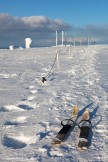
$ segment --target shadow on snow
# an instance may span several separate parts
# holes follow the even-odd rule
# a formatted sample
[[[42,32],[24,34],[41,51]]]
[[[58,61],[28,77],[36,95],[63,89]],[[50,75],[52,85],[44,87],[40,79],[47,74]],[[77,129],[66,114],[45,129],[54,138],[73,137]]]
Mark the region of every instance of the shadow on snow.
[[[34,109],[30,106],[26,105],[21,104],[23,105],[19,105],[17,106],[25,110],[32,110]]]
[[[15,139],[9,138],[11,137],[4,136],[2,143],[4,146],[9,147],[15,149],[20,149],[26,147],[26,143],[20,141]]]

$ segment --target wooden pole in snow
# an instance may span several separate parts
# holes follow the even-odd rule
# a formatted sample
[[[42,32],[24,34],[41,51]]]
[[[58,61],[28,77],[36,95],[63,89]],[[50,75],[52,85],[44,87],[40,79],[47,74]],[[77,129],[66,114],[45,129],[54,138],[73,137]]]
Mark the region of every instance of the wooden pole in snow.
[[[57,54],[57,67],[59,70],[59,59],[58,54],[58,50],[56,50]]]
[[[89,36],[88,38],[88,47],[90,45]]]
[[[71,45],[69,43],[69,56],[71,52]]]
[[[62,46],[63,48],[63,44],[64,36],[64,32],[62,30]]]
[[[56,30],[56,48],[58,45],[58,34]]]
[[[75,39],[74,41],[74,49],[75,47]]]

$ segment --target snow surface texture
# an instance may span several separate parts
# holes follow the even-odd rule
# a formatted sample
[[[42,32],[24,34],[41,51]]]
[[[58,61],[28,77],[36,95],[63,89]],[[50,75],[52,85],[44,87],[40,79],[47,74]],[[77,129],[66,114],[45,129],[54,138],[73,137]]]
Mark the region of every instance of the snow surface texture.
[[[59,70],[57,67],[57,63],[56,61],[50,73],[49,73],[56,57],[56,47],[45,48],[25,49],[16,49],[12,51],[8,50],[0,50],[0,161],[3,162],[65,162],[108,162],[108,46],[103,46],[93,45],[95,46],[83,47],[71,47],[71,52],[66,52],[69,47],[58,48],[59,54]],[[90,143],[88,150],[82,151],[77,148],[78,143],[79,131],[78,124],[86,107],[89,107],[92,124],[92,132],[89,139]],[[60,122],[64,119],[70,118],[73,105],[78,105],[79,111],[78,119],[75,127],[60,146],[51,146],[51,142],[61,128]],[[47,81],[42,82],[42,77],[46,77]]]

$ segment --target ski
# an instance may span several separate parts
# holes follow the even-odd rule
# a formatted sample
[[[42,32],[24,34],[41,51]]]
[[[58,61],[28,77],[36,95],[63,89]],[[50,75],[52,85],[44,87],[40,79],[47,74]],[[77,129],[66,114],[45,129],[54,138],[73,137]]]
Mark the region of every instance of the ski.
[[[78,126],[80,129],[80,133],[79,137],[78,148],[82,150],[88,149],[89,145],[89,139],[88,139],[91,128],[91,121],[89,119],[89,111],[87,107],[84,113],[83,112],[82,120],[79,122]]]
[[[75,106],[74,105],[72,115],[70,119],[65,119],[62,121],[61,122],[62,127],[63,126],[56,136],[52,141],[51,144],[53,145],[57,145],[61,144],[63,140],[66,136],[69,131],[70,131],[73,126],[74,128],[75,123],[77,119],[78,113],[78,108],[79,107]]]

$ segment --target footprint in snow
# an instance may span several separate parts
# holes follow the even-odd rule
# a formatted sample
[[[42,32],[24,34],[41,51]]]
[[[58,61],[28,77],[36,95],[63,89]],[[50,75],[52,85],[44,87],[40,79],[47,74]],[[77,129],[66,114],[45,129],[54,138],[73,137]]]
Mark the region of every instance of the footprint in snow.
[[[39,135],[39,140],[41,140],[49,136],[51,132],[49,125],[49,122],[40,122],[42,123],[38,123],[43,127],[44,130],[36,134],[38,137]]]
[[[14,149],[20,149],[26,147],[28,145],[36,143],[37,139],[38,140],[36,136],[24,136],[22,133],[21,135],[14,137],[16,136],[12,137],[9,137],[5,135],[2,141],[2,144],[7,147],[13,148]]]
[[[4,112],[15,111],[24,111],[24,110],[15,105],[7,105],[5,106],[0,108],[0,112]]]
[[[35,88],[35,86],[29,86],[29,89],[31,89]]]
[[[60,148],[58,147],[52,147],[48,145],[45,145],[37,150],[42,153],[47,153],[47,156],[50,157],[62,157],[63,155],[63,153],[62,153]]]
[[[39,136],[39,140],[44,140],[42,139],[46,138],[46,135],[47,137],[50,133],[50,131],[48,132],[40,132],[37,134],[35,135]]]
[[[27,100],[31,101],[35,99],[35,96],[31,96],[27,97]]]
[[[0,112],[7,112],[8,111],[5,107],[1,107],[0,110]]]
[[[32,107],[28,105],[20,104],[22,105],[18,105],[18,107],[24,110],[33,110],[33,107]]]
[[[29,89],[30,89],[32,94],[38,93],[37,92],[37,90],[35,90],[35,86],[30,86]]]
[[[32,95],[33,94],[36,94],[37,92],[37,90],[31,90]]]
[[[24,116],[21,116],[15,119],[10,121],[6,121],[4,124],[4,125],[13,126],[11,125],[17,126],[21,124],[27,123],[26,122],[26,118],[28,117]]]
[[[3,145],[14,149],[20,149],[26,147],[27,144],[24,142],[22,142],[18,140],[14,139],[10,137],[4,136],[2,143]]]

